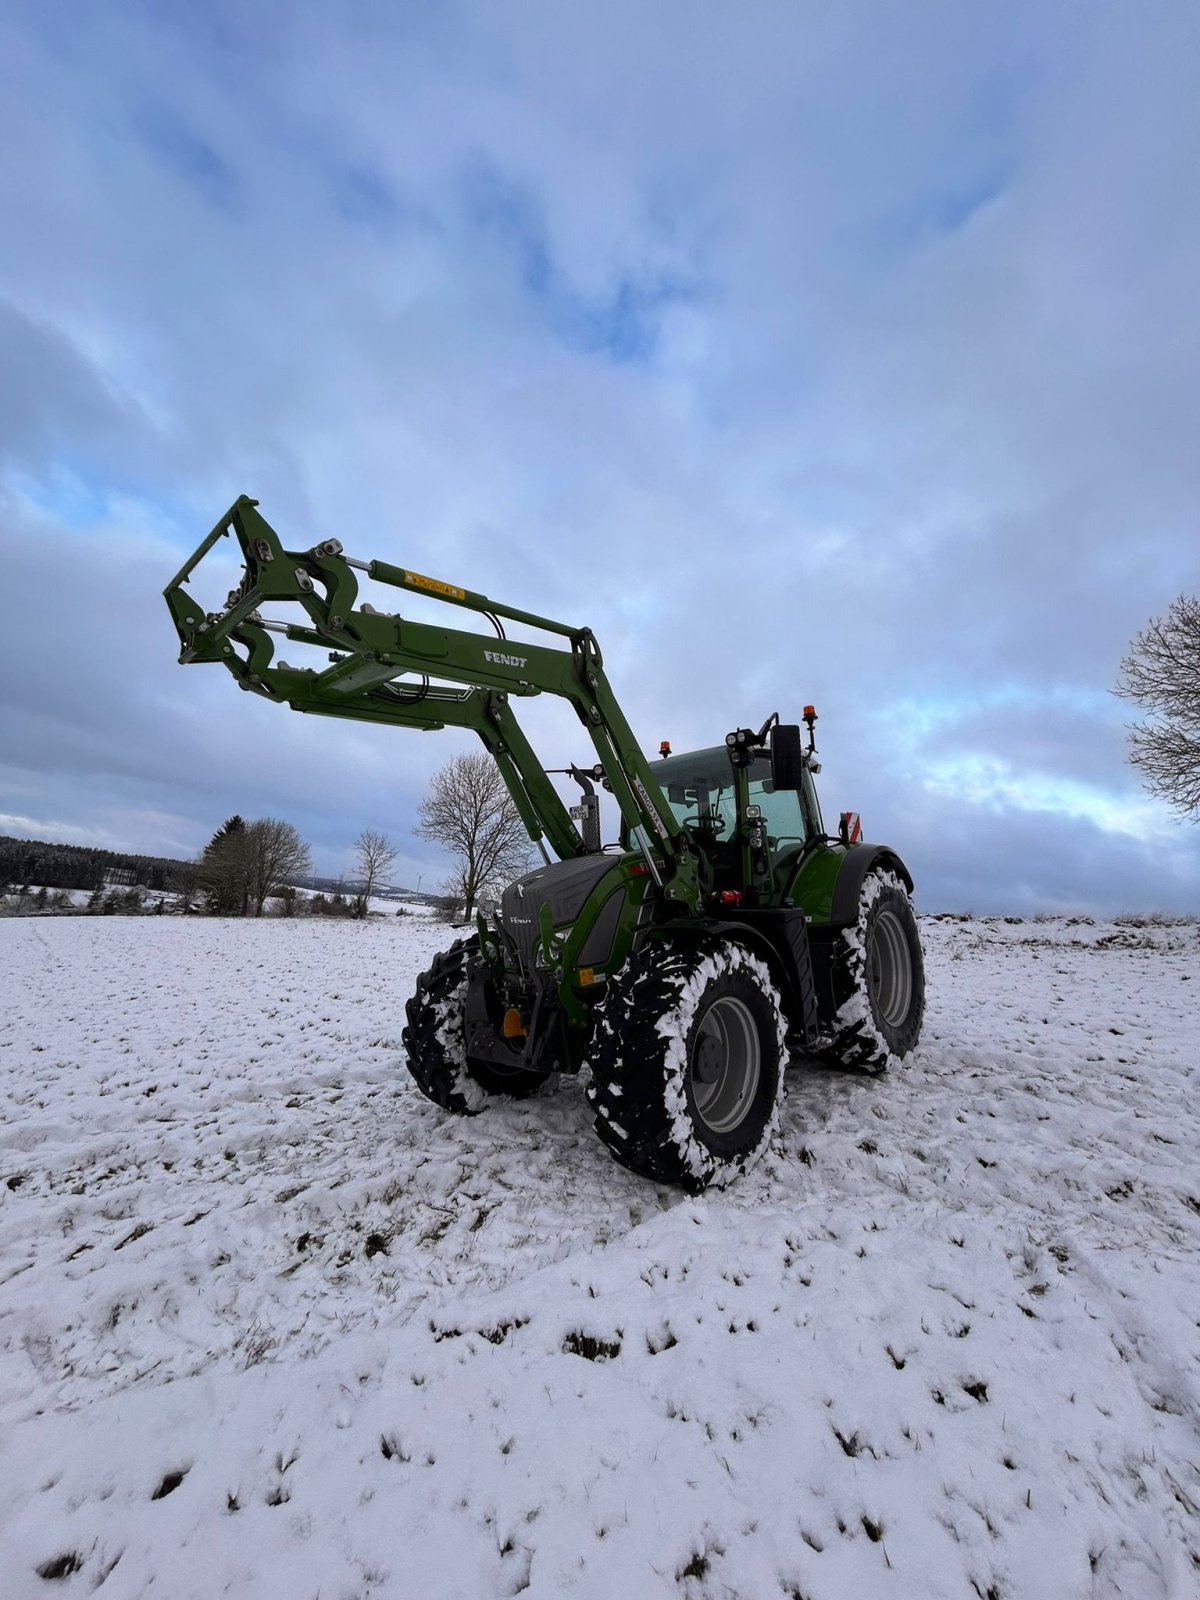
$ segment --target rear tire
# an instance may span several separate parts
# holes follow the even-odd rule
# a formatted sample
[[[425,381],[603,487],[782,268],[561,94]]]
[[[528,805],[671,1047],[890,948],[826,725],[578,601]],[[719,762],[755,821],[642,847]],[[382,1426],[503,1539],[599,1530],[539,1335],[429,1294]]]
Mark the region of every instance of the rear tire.
[[[694,1192],[728,1185],[760,1157],[777,1127],[786,1059],[782,1003],[766,965],[740,944],[710,936],[687,943],[652,941],[612,979],[595,1027],[589,1058],[591,1081],[587,1092],[598,1135],[620,1164],[643,1176]]]
[[[868,873],[862,885],[856,922],[841,931],[831,957],[831,975],[836,1012],[832,1028],[814,1052],[816,1059],[828,1065],[877,1075],[916,1048],[920,1035],[924,1010],[924,978],[923,959],[914,910],[903,881],[893,872],[878,868]]]
[[[466,1056],[464,1019],[469,965],[478,953],[478,937],[461,940],[434,958],[431,968],[418,978],[415,992],[406,1005],[407,1024],[401,1034],[408,1070],[422,1092],[442,1108],[457,1114],[473,1115],[483,1110],[494,1095],[523,1099],[537,1092],[547,1080],[549,1073],[532,1072],[515,1065],[512,1069]]]

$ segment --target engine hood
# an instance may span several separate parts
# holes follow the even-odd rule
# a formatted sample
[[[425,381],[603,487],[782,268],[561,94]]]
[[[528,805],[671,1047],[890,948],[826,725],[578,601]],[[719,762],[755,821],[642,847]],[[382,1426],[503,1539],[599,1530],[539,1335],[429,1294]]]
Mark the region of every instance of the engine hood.
[[[622,857],[616,854],[595,854],[543,866],[510,885],[503,893],[500,904],[500,919],[503,930],[516,948],[523,967],[529,971],[538,937],[542,905],[548,906],[552,925],[558,928],[573,923],[592,891],[605,875],[619,870]]]

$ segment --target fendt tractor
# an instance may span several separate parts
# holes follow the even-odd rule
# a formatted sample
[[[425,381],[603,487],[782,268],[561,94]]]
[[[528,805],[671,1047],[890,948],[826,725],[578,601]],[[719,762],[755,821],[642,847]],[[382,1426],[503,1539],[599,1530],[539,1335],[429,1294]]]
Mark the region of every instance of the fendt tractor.
[[[615,700],[594,635],[380,560],[354,560],[333,537],[303,551],[285,550],[251,498],[238,499],[164,591],[182,643],[180,661],[224,663],[243,689],[304,712],[428,730],[450,726],[475,731],[494,759],[543,862],[476,914],[474,931],[435,959],[408,1002],[403,1044],[410,1072],[424,1094],[450,1112],[473,1114],[495,1096],[528,1097],[554,1073],[586,1071],[596,1131],[617,1162],[639,1174],[692,1191],[728,1184],[762,1153],[776,1125],[789,1055],[874,1074],[914,1050],[924,1011],[923,965],[907,867],[890,847],[860,840],[856,815],[843,812],[838,835],[825,833],[816,795],[815,711],[804,707],[805,731],[773,714],[758,728],[738,727],[712,748],[647,760]],[[559,768],[579,786],[578,804],[568,809],[518,725],[513,705],[542,692],[571,704],[594,748],[596,762]],[[414,621],[359,601],[359,576],[484,617],[496,636]],[[241,547],[245,572],[222,610],[206,612],[185,586],[206,552],[231,531]],[[295,668],[274,657],[273,634],[327,653],[328,666]],[[620,840],[602,845],[598,785],[612,795],[620,814]],[[555,637],[553,645],[509,638],[504,623]],[[304,616],[290,621],[261,613],[292,602]]]

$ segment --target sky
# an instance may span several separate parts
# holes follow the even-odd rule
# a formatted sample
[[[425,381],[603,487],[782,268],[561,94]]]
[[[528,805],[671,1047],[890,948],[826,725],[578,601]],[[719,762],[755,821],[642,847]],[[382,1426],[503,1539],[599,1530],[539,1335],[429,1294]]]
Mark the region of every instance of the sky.
[[[347,870],[361,828],[385,829],[400,848],[399,881],[437,884],[448,863],[412,829],[433,771],[470,743],[454,731],[425,735],[297,716],[247,694],[215,667],[181,669],[161,588],[239,493],[252,494],[289,548],[325,539],[596,631],[615,690],[647,751],[667,737],[677,752],[816,704],[826,819],[852,808],[910,864],[923,910],[1194,912],[1200,892],[1200,831],[1145,794],[1126,760],[1129,707],[1110,693],[1131,638],[1181,592],[1196,592],[1200,482],[1200,97],[1200,11],[1190,4],[781,4],[341,3],[0,3],[0,585],[0,832],[190,857],[231,812],[293,820],[325,873]],[[549,767],[591,756],[574,715],[538,702],[530,724]]]

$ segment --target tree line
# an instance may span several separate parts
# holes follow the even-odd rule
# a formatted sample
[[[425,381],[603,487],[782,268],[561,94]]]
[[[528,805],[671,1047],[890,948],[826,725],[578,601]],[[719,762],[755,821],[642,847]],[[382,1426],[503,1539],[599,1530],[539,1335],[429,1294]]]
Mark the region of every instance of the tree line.
[[[221,915],[262,916],[268,899],[278,900],[281,913],[293,916],[302,905],[295,882],[312,874],[311,851],[292,824],[273,817],[246,822],[237,814],[226,821],[208,843],[196,864],[193,883],[208,912]],[[354,852],[358,873],[352,896],[336,890],[330,897],[321,892],[303,904],[312,912],[367,917],[371,897],[399,853],[385,834],[378,830],[364,829],[355,841]]]
[[[312,875],[311,850],[291,822],[271,817],[248,821],[234,814],[220,826],[193,862],[0,837],[0,896],[15,888],[18,908],[66,910],[70,904],[38,894],[36,890],[90,890],[88,911],[162,910],[162,902],[145,906],[143,890],[171,893],[177,912],[206,911],[214,915],[262,917],[270,901],[283,916],[305,911],[366,917],[371,898],[397,859],[398,850],[384,832],[364,828],[353,845],[357,874],[351,889],[301,897],[296,886]],[[496,892],[529,867],[530,837],[493,759],[482,752],[456,756],[436,774],[420,807],[416,833],[448,851],[452,863],[442,909],[469,921],[482,896]]]
[[[173,859],[110,851],[98,848],[0,836],[0,888],[32,884],[54,889],[97,889],[109,884],[140,885],[157,891],[171,888],[174,875],[185,863]]]
[[[484,752],[457,755],[436,773],[420,806],[416,833],[449,851],[452,864],[446,883],[446,910],[469,921],[482,895],[497,891],[530,866],[529,836],[495,761]],[[225,915],[262,916],[267,898],[278,898],[283,914],[296,913],[295,879],[311,874],[310,851],[291,824],[272,818],[249,823],[234,815],[213,835],[196,866],[196,887],[209,911]],[[399,854],[386,834],[365,828],[354,843],[357,878],[354,895],[316,896],[306,904],[308,909],[337,915],[345,907],[355,916],[366,917],[371,896]]]
[[[165,894],[173,898],[175,910],[186,913],[204,910],[217,915],[263,916],[269,900],[286,916],[303,909],[319,914],[366,917],[372,896],[398,855],[385,833],[365,828],[353,845],[358,874],[348,890],[340,884],[333,892],[301,897],[296,886],[311,875],[311,853],[292,823],[273,817],[248,822],[236,815],[224,822],[195,861],[153,857],[40,841],[0,837],[0,895],[10,913],[62,912],[74,909],[66,890],[88,890],[87,911],[97,913],[163,911]]]

